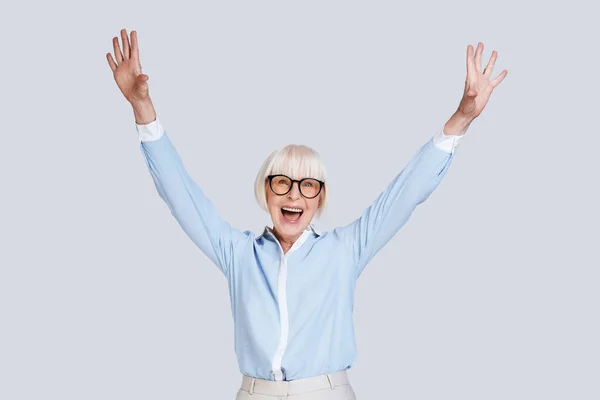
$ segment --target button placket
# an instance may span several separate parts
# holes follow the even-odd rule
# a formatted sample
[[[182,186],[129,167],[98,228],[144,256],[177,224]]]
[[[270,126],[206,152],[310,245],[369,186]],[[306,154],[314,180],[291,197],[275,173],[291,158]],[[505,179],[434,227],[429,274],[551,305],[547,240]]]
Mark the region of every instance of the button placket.
[[[278,302],[280,318],[280,340],[274,357],[272,363],[272,372],[276,381],[283,381],[282,360],[287,344],[289,333],[289,321],[287,305],[287,293],[286,289],[287,283],[287,260],[289,255],[304,243],[311,230],[306,229],[299,239],[293,244],[287,254],[284,254],[281,245],[273,233],[269,231],[278,245],[279,246],[281,258],[278,279]]]

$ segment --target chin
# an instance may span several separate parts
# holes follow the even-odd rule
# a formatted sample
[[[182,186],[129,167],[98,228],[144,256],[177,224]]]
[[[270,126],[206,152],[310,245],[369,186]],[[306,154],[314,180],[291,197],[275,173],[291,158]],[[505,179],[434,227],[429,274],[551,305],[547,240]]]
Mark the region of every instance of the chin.
[[[300,221],[298,223],[291,225],[287,223],[283,222],[278,224],[278,226],[276,227],[279,232],[288,235],[292,236],[301,233],[305,229],[307,225]]]

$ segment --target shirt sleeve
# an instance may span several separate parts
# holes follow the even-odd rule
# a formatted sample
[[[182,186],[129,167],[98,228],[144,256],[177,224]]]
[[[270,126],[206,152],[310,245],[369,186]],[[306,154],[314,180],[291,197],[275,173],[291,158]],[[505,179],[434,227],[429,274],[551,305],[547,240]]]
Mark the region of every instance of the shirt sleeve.
[[[426,200],[439,184],[446,173],[454,157],[454,149],[449,152],[441,149],[434,144],[435,140],[433,136],[414,154],[405,167],[391,182],[369,207],[365,209],[361,216],[348,225],[336,228],[331,232],[339,237],[350,248],[356,269],[357,278],[371,259],[397,232],[407,221],[417,206]],[[456,139],[454,139],[452,145],[456,144]]]
[[[157,119],[153,122],[144,125],[136,124],[140,138],[140,150],[160,196],[164,200],[173,216],[187,235],[206,256],[219,267],[225,276],[229,276],[230,269],[233,261],[234,251],[240,243],[248,238],[247,232],[241,232],[231,226],[220,217],[216,209],[200,188],[188,174],[180,157],[167,133]]]

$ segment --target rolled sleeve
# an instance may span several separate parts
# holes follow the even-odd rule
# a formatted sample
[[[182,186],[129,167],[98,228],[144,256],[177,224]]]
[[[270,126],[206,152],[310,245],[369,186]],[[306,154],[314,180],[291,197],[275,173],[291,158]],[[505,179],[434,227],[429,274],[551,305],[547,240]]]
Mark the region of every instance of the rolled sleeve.
[[[464,135],[445,135],[442,128],[433,136],[432,140],[434,145],[441,150],[445,151],[445,152],[453,154],[455,150],[459,145]]]
[[[154,141],[160,139],[164,133],[164,129],[157,117],[155,120],[147,124],[139,124],[135,123],[138,134],[139,140],[142,142],[150,141]]]

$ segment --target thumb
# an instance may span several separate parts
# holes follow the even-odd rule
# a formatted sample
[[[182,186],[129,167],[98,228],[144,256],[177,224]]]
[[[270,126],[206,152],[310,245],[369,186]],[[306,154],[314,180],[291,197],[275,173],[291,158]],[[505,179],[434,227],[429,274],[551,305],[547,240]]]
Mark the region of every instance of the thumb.
[[[475,97],[477,96],[477,92],[475,88],[471,87],[469,87],[466,93],[467,96],[471,98]]]
[[[146,91],[148,87],[147,80],[149,79],[148,75],[144,74],[139,74],[136,78],[134,85],[135,90],[137,91],[144,92]]]

